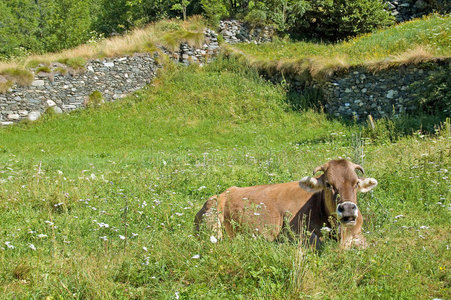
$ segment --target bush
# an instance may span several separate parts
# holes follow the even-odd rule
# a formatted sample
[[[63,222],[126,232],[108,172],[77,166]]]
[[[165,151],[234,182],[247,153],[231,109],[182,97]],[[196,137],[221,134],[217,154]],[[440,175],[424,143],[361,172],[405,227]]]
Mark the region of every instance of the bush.
[[[425,82],[421,82],[416,83],[416,85],[420,84],[426,86],[425,92],[418,96],[418,100],[421,110],[426,113],[450,115],[451,109],[451,76],[449,76],[449,69],[443,68],[431,74],[430,74]]]
[[[341,0],[312,0],[303,17],[297,20],[294,29],[293,34],[298,36],[314,38],[325,39],[332,41],[336,41],[360,34],[370,32],[376,29],[390,25],[394,23],[394,18],[386,9],[386,4],[380,0],[357,0],[353,1]]]
[[[95,108],[99,107],[104,103],[104,99],[102,94],[101,92],[96,90],[97,91],[93,91],[86,100],[85,102],[85,106],[91,108]]]
[[[258,9],[253,9],[255,10],[251,10],[246,16],[244,20],[252,27],[259,27],[264,26],[267,22],[267,15],[265,11]]]

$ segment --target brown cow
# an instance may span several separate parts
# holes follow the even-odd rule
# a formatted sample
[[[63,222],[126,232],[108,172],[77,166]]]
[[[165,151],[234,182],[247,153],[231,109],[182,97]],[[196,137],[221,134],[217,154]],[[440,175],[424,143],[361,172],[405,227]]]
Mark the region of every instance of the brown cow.
[[[222,227],[229,236],[233,237],[236,232],[245,228],[261,235],[271,241],[279,236],[285,224],[289,224],[294,233],[301,234],[306,230],[311,233],[310,241],[315,242],[318,248],[323,229],[338,227],[338,237],[341,247],[348,248],[354,245],[362,248],[366,246],[364,238],[361,232],[363,218],[357,206],[357,191],[368,192],[377,185],[377,181],[372,178],[363,179],[358,177],[355,171],[359,170],[364,173],[363,167],[343,159],[330,161],[314,169],[313,175],[320,171],[324,172],[318,177],[304,177],[298,182],[294,182],[246,187],[231,187],[218,196],[214,196],[209,199],[195,217],[195,226],[198,231],[202,221],[216,234],[217,238],[222,238]]]

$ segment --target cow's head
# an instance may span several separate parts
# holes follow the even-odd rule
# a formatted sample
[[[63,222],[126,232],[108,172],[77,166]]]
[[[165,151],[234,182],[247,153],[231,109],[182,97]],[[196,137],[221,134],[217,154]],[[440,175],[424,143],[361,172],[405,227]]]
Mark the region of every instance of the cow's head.
[[[356,225],[358,215],[357,196],[357,191],[363,192],[367,192],[376,187],[377,181],[372,178],[359,178],[356,173],[356,169],[360,171],[364,174],[363,168],[359,165],[353,163],[343,159],[341,160],[333,160],[315,168],[313,175],[321,171],[324,173],[318,177],[305,177],[300,180],[299,184],[301,188],[313,193],[324,191],[326,208],[330,214],[336,214],[338,219],[343,226],[352,226]]]

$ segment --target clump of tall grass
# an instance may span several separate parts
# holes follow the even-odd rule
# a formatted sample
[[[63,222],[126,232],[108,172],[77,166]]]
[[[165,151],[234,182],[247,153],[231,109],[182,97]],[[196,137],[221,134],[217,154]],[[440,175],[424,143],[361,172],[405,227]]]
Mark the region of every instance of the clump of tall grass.
[[[0,71],[0,75],[2,75],[9,81],[11,81],[21,86],[27,86],[29,85],[33,82],[34,76],[31,72],[22,68],[9,68]]]

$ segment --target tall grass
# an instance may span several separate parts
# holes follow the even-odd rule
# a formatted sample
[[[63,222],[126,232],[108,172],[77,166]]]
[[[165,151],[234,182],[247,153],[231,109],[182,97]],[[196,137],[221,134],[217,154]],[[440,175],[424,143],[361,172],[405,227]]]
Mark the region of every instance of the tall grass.
[[[363,135],[356,143],[356,135],[363,130],[360,126],[343,124],[313,111],[291,110],[284,89],[265,82],[253,71],[234,63],[220,60],[203,68],[169,69],[153,87],[141,91],[120,102],[106,104],[95,110],[77,111],[71,114],[50,116],[31,125],[25,124],[0,129],[0,213],[2,217],[0,236],[0,280],[1,298],[41,298],[50,297],[112,299],[121,298],[182,298],[186,299],[247,298],[295,299],[304,298],[445,298],[449,294],[450,266],[449,201],[450,131],[446,125],[434,135],[417,134],[399,137],[393,142]],[[270,243],[259,237],[244,235],[214,243],[193,236],[193,216],[208,197],[234,185],[243,186],[296,180],[312,172],[313,168],[331,158],[354,156],[357,150],[364,155],[364,167],[368,175],[377,178],[379,185],[372,193],[359,196],[359,206],[365,218],[364,231],[370,246],[365,250],[341,251],[335,241],[327,241],[320,253],[299,247],[297,242]]]

